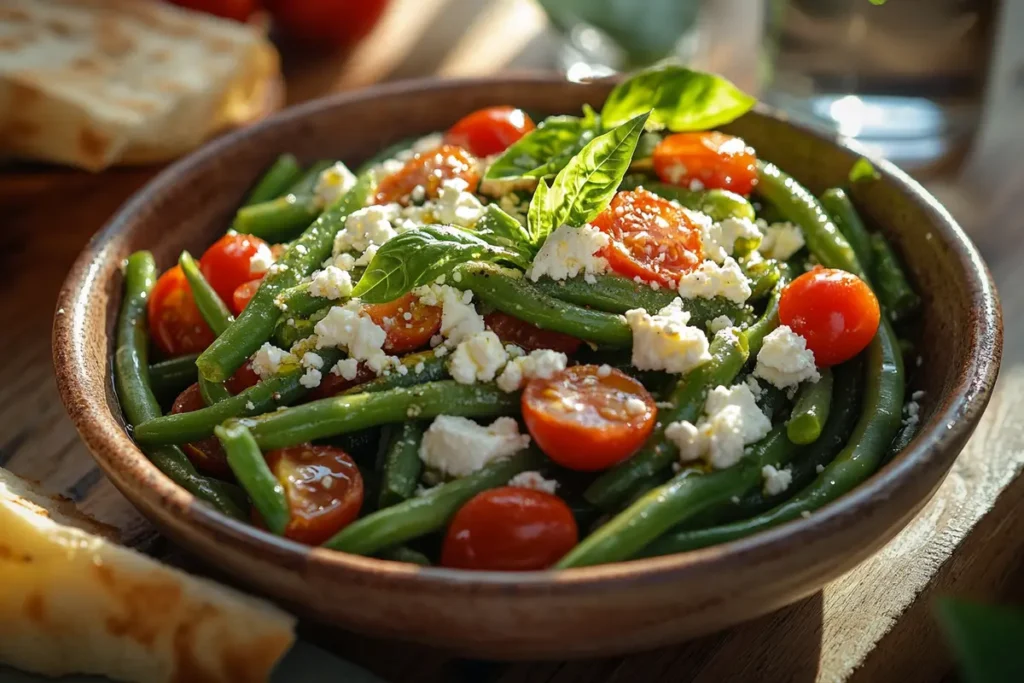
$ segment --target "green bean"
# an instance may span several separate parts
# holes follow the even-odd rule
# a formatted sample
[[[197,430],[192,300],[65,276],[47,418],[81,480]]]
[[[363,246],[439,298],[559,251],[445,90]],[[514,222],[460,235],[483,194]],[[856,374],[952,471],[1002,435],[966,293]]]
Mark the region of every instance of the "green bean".
[[[749,201],[740,195],[726,190],[715,189],[709,190],[692,190],[662,183],[640,176],[627,176],[619,189],[634,189],[641,186],[645,189],[666,199],[676,201],[686,208],[704,213],[717,222],[732,218],[755,220],[755,211]]]
[[[753,518],[707,529],[682,531],[663,536],[645,550],[645,555],[663,555],[728,542],[809,514],[851,490],[870,476],[878,467],[900,425],[900,415],[904,394],[903,366],[895,336],[888,321],[883,319],[878,333],[867,350],[866,383],[860,415],[848,443],[812,483],[786,502]]]
[[[400,545],[385,549],[377,554],[379,558],[391,561],[417,565],[420,566],[431,566],[431,561],[425,554],[405,546]]]
[[[758,406],[764,414],[773,420],[783,412],[789,401],[785,391],[769,383],[761,381],[757,378],[753,378],[760,388],[760,392],[754,392],[757,396],[756,401]]]
[[[885,464],[891,460],[906,448],[907,448],[916,436],[920,428],[920,421],[909,421],[903,423],[893,440],[882,462]]]
[[[293,318],[282,318],[276,323],[272,339],[274,345],[280,348],[289,349],[296,343],[311,336],[314,332],[316,321],[304,318],[297,319]]]
[[[383,464],[378,507],[383,508],[397,504],[411,497],[415,491],[422,469],[422,462],[419,456],[419,450],[424,431],[421,423],[409,421],[396,428],[385,452]]]
[[[253,235],[271,243],[280,243],[287,242],[313,222],[321,213],[321,207],[314,197],[310,195],[289,194],[275,199],[239,209],[232,224],[232,229],[240,233]]]
[[[322,173],[329,168],[335,165],[338,161],[325,159],[316,161],[307,169],[302,174],[291,187],[288,188],[288,193],[300,196],[313,195],[318,184]]]
[[[138,425],[135,430],[135,439],[144,444],[181,444],[203,439],[213,435],[216,426],[231,418],[262,414],[293,403],[306,394],[309,390],[300,384],[303,368],[296,367],[261,381],[229,398],[195,411],[156,417]],[[317,352],[324,361],[324,366],[330,369],[343,355],[335,349],[322,349]]]
[[[231,394],[223,383],[213,383],[200,376],[198,380],[199,391],[205,405],[210,406],[230,398]]]
[[[183,251],[179,258],[179,264],[188,282],[193,298],[200,313],[215,335],[221,335],[234,319],[231,313],[219,296],[203,275],[198,264],[188,251]]]
[[[297,181],[301,174],[301,168],[295,156],[291,154],[281,154],[273,163],[253,188],[243,202],[243,206],[249,206],[274,199],[286,193],[293,184]]]
[[[583,340],[615,347],[629,347],[632,342],[632,332],[624,317],[574,306],[543,293],[521,274],[489,264],[476,263],[459,265],[453,273],[453,280],[461,289],[470,289],[484,303],[539,327],[565,333]]]
[[[744,266],[744,272],[750,283],[751,290],[750,301],[756,301],[769,295],[782,276],[781,270],[778,263],[773,260],[764,260]]]
[[[378,392],[336,396],[244,420],[262,449],[271,450],[379,425],[404,422],[410,418],[431,418],[442,414],[469,417],[492,417],[517,414],[520,406],[518,393],[507,393],[491,385],[463,385],[450,380]]]
[[[867,276],[854,251],[813,194],[774,165],[758,161],[759,181],[756,191],[777,207],[784,217],[801,228],[809,249],[825,267],[847,270],[867,281]]]
[[[274,326],[282,313],[275,303],[276,296],[286,289],[294,286],[320,264],[331,252],[335,235],[341,229],[348,214],[364,206],[371,191],[372,182],[363,176],[351,190],[323,213],[298,239],[293,247],[287,250],[278,263],[271,267],[256,293],[240,315],[200,356],[197,361],[199,372],[210,381],[223,382],[273,334]]]
[[[399,388],[406,388],[450,378],[447,366],[447,358],[438,356],[432,351],[424,351],[406,355],[402,358],[401,362],[404,367],[408,368],[408,372],[404,374],[394,371],[387,375],[382,375],[368,381],[345,390],[341,395],[352,395],[368,393],[377,393]]]
[[[612,275],[596,275],[593,283],[588,283],[582,276],[560,281],[542,278],[532,285],[538,290],[549,296],[580,306],[610,313],[624,313],[628,310],[642,308],[653,315],[679,297],[675,290],[666,288],[655,290],[645,283],[639,283],[624,277]],[[727,316],[737,324],[751,321],[750,309],[722,297],[683,299],[683,308],[691,314],[690,325],[704,328],[708,322],[720,316]]]
[[[420,495],[357,520],[342,530],[324,544],[326,548],[362,555],[370,555],[426,534],[443,529],[455,513],[471,498],[482,491],[505,485],[510,479],[521,472],[540,469],[547,461],[537,450],[529,449],[505,459],[494,461],[472,474],[435,487]]]
[[[870,236],[872,252],[874,257],[874,267],[871,281],[882,306],[894,321],[902,320],[914,312],[920,305],[920,299],[909,283],[890,244],[882,235],[877,233]]]
[[[828,418],[831,404],[833,379],[831,371],[827,368],[821,368],[820,373],[820,378],[816,383],[806,382],[801,386],[790,418],[787,424],[787,436],[794,443],[802,445],[812,443],[818,439]]]
[[[708,392],[719,385],[729,385],[747,360],[749,351],[746,335],[742,333],[738,335],[719,334],[715,336],[710,345],[711,359],[680,378],[669,400],[673,407],[659,410],[658,420],[653,431],[639,451],[633,456],[602,474],[586,489],[584,496],[589,502],[603,509],[611,509],[630,495],[639,481],[655,475],[668,467],[677,455],[677,448],[665,440],[664,433],[668,423],[683,421],[695,422],[703,411]]]
[[[148,377],[146,319],[147,299],[156,279],[156,267],[151,253],[143,251],[132,254],[127,260],[124,271],[125,291],[117,325],[117,345],[114,364],[116,390],[129,425],[136,426],[161,414],[160,407],[150,387]],[[198,498],[209,503],[226,515],[245,519],[245,513],[235,500],[234,486],[202,477],[179,448],[169,446],[141,449],[164,474]]]
[[[281,292],[275,299],[277,305],[288,317],[301,317],[310,316],[319,311],[329,308],[333,305],[343,305],[343,301],[335,301],[322,297],[313,296],[309,291],[309,283],[302,283],[294,287],[289,288]]]
[[[766,306],[765,310],[757,321],[745,330],[750,356],[755,359],[763,344],[764,338],[779,326],[779,302],[787,281],[783,278],[780,278]]]
[[[190,385],[196,381],[198,372],[195,365],[196,353],[190,355],[177,357],[155,363],[149,366],[148,373],[153,392],[159,397],[165,397],[176,396]]]
[[[854,251],[861,266],[868,272],[872,272],[874,259],[870,243],[870,235],[845,191],[839,188],[832,188],[827,190],[821,195],[820,202],[838,229],[845,237]]]
[[[780,425],[771,431],[765,439],[750,447],[739,462],[731,467],[706,473],[696,476],[685,470],[664,485],[649,491],[630,506],[581,542],[555,565],[556,568],[571,568],[625,560],[632,557],[652,541],[676,525],[711,506],[720,504],[744,493],[761,483],[763,466],[784,461],[793,448],[786,437],[784,428]]]
[[[215,434],[224,448],[229,466],[271,532],[282,536],[290,519],[290,511],[283,487],[271,471],[255,441],[247,429],[234,421],[215,427]]]

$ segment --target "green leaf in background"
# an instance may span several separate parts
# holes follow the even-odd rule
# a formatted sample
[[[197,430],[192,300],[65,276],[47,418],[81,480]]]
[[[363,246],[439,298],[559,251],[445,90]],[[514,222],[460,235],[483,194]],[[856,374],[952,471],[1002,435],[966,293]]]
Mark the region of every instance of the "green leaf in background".
[[[854,183],[866,180],[878,180],[881,176],[868,159],[861,157],[852,166],[848,176],[849,182]]]
[[[416,287],[433,282],[439,275],[446,274],[457,264],[470,261],[505,262],[526,269],[533,255],[525,251],[492,244],[466,231],[453,227],[437,225],[403,233],[386,242],[376,253],[352,293],[353,297],[359,297],[369,303],[382,303],[394,300]]]
[[[740,90],[729,81],[719,76],[671,65],[638,73],[617,86],[608,97],[601,112],[602,125],[609,127],[619,125],[643,112],[650,111],[649,122],[652,128],[667,128],[674,132],[707,130],[734,120],[751,109],[757,100]]]
[[[986,605],[952,598],[942,598],[936,602],[936,615],[957,659],[963,679],[967,683],[1018,683],[1024,680],[1024,611],[1006,607]]]
[[[554,175],[600,131],[600,125],[592,109],[585,107],[585,116],[581,118],[572,116],[551,116],[540,123],[537,128],[526,135],[511,146],[488,168],[484,179],[540,178]]]

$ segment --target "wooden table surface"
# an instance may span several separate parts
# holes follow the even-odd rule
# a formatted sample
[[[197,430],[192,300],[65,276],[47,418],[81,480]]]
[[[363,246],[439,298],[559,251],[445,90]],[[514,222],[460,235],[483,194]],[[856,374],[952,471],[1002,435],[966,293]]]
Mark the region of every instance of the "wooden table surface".
[[[1024,598],[1024,425],[1020,420],[1024,382],[1024,251],[1024,223],[1015,201],[1024,191],[1024,150],[1014,136],[1013,115],[1024,96],[1012,90],[994,97],[974,151],[962,166],[926,181],[977,242],[990,265],[1003,298],[1007,337],[1002,374],[986,417],[934,499],[902,533],[874,557],[812,597],[775,614],[710,637],[648,653],[599,660],[499,665],[460,661],[433,650],[345,634],[334,639],[336,651],[396,683],[458,680],[530,683],[757,680],[940,680],[951,666],[929,610],[935,595],[954,594],[1001,600]],[[50,332],[54,301],[62,279],[84,243],[157,169],[122,169],[94,176],[70,171],[45,171],[0,175],[0,357],[5,381],[0,384],[0,464],[75,499],[87,513],[121,528],[125,542],[162,555],[175,553],[100,475],[60,404],[51,367]],[[506,68],[541,68],[551,64],[552,42],[540,11],[528,0],[398,0],[373,38],[346,58],[285,59],[290,102],[387,79],[431,75],[478,75]]]

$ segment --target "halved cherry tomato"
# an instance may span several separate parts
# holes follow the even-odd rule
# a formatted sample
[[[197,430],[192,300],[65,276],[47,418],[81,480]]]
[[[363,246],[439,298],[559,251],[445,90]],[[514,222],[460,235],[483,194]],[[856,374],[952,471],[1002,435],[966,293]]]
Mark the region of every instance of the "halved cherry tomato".
[[[357,517],[362,505],[364,490],[362,476],[350,456],[341,449],[334,447],[305,444],[267,452],[266,460],[272,472],[283,487],[291,515],[284,534],[287,538],[311,545],[320,545]]]
[[[780,321],[805,338],[809,349],[814,353],[816,364],[820,367],[829,367],[851,359],[866,348],[876,334],[880,321],[880,308],[876,297],[868,285],[854,274],[842,270],[819,267],[796,278],[783,291],[779,304]]]
[[[266,0],[265,4],[273,15],[275,25],[304,46],[344,47],[353,45],[365,37],[378,22],[390,0]]]
[[[542,570],[550,567],[575,546],[578,540],[578,529],[570,508],[562,499],[552,494],[525,488],[502,487],[479,493],[462,506],[450,523],[442,549],[441,564],[446,567],[479,570],[514,571]]]
[[[446,143],[464,148],[479,157],[485,157],[500,153],[536,127],[534,122],[520,109],[509,106],[496,106],[478,110],[462,118],[449,129],[444,137]]]
[[[415,350],[426,345],[432,336],[438,333],[441,325],[442,307],[423,304],[416,295],[411,292],[390,302],[364,306],[364,312],[373,322],[384,329],[387,335],[382,349],[390,354],[399,354]]]
[[[230,300],[233,313],[237,316],[241,313],[258,290],[263,279],[255,279],[244,283],[235,289]]]
[[[534,378],[527,383],[521,399],[523,418],[530,434],[540,449],[558,464],[573,470],[592,471],[605,469],[629,457],[641,446],[654,428],[657,411],[654,399],[641,383],[616,369],[604,370],[595,365],[579,365],[570,367],[548,379]]]
[[[203,318],[194,300],[190,287],[180,266],[174,266],[158,279],[150,295],[148,303],[148,320],[150,335],[159,349],[169,356],[174,356],[200,352],[212,343],[216,337]]]
[[[348,389],[366,382],[378,376],[364,364],[360,363],[358,367],[356,376],[350,380],[331,372],[324,371],[320,384],[306,395],[304,402],[317,400],[334,396]]]
[[[574,337],[554,331],[542,329],[525,321],[499,311],[495,311],[486,315],[484,319],[487,327],[494,332],[503,343],[515,345],[527,351],[542,349],[549,349],[571,355],[579,349],[583,341]]]
[[[682,275],[694,269],[703,260],[701,232],[681,207],[647,191],[639,190],[618,192],[607,209],[594,219],[593,225],[611,237],[611,244],[602,252],[614,271],[629,278],[639,277],[646,282],[654,282],[674,288]]]
[[[677,133],[664,138],[657,146],[653,154],[653,163],[656,174],[665,183],[687,187],[696,180],[708,189],[724,189],[745,195],[750,194],[757,182],[756,156],[754,150],[740,138],[713,131],[705,132]]]
[[[169,0],[174,4],[187,8],[242,22],[246,21],[256,10],[260,4],[255,0]]]
[[[375,198],[377,205],[395,202],[405,205],[409,204],[411,192],[418,186],[422,186],[427,197],[436,198],[444,181],[459,178],[469,184],[469,191],[475,191],[480,176],[477,166],[477,160],[465,149],[452,145],[444,144],[434,150],[417,154],[407,161],[402,169],[386,177],[380,182]]]
[[[263,276],[264,272],[253,272],[251,264],[252,257],[262,250],[269,251],[269,246],[262,239],[249,235],[234,233],[225,235],[207,249],[200,259],[200,268],[204,276],[223,301],[231,302],[235,291],[243,284]]]
[[[232,395],[237,394],[244,390],[253,386],[261,380],[252,367],[251,362],[246,362],[225,382],[225,386]]]

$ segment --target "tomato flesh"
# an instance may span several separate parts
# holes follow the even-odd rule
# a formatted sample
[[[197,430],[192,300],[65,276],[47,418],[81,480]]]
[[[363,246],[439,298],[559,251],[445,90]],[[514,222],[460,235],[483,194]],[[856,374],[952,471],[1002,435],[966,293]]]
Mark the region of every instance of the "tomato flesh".
[[[235,289],[230,299],[232,311],[236,316],[241,314],[250,301],[257,292],[262,281],[261,279],[257,279],[244,283]]]
[[[355,377],[350,380],[332,372],[324,371],[320,384],[306,395],[306,402],[332,397],[349,389],[369,381],[378,376],[364,364],[360,363]]]
[[[654,428],[657,412],[654,399],[641,383],[618,370],[588,364],[569,367],[549,379],[533,378],[527,384],[521,398],[523,419],[531,436],[539,448],[558,464],[570,469],[582,471],[603,470],[631,456],[644,442]]]
[[[880,322],[880,308],[876,297],[868,285],[854,274],[842,270],[819,267],[793,280],[783,291],[779,304],[780,321],[805,338],[809,349],[814,353],[816,364],[820,367],[828,367],[839,364],[854,357],[867,347],[877,332]]]
[[[462,118],[449,129],[444,137],[446,143],[464,148],[479,157],[485,157],[501,153],[535,127],[534,122],[520,109],[509,106],[496,106],[478,110]]]
[[[222,478],[229,478],[233,476],[227,462],[226,455],[217,437],[211,437],[182,445],[182,449],[197,470],[203,473]],[[176,414],[191,412],[206,407],[197,384],[192,384],[179,395],[174,402],[170,414]]]
[[[223,301],[232,302],[235,291],[243,284],[262,277],[265,271],[253,272],[252,257],[261,252],[266,252],[269,258],[269,246],[262,239],[249,235],[234,233],[225,235],[207,249],[199,261],[200,268],[204,276]]]
[[[463,148],[448,144],[444,144],[435,149],[414,155],[401,169],[386,177],[380,182],[375,198],[377,205],[395,202],[405,205],[409,205],[411,192],[418,186],[423,188],[426,197],[436,198],[444,181],[458,178],[464,180],[469,186],[468,191],[475,191],[480,177],[476,158]]]
[[[441,325],[442,307],[423,304],[416,295],[410,292],[397,299],[390,302],[365,306],[363,310],[376,324],[384,329],[387,335],[382,349],[389,354],[400,354],[418,349],[426,345],[432,336],[438,333]]]
[[[441,564],[446,567],[479,570],[512,571],[542,570],[550,567],[575,546],[578,540],[578,529],[570,508],[561,498],[545,492],[522,488],[502,487],[479,493],[462,506],[450,523],[442,549]]]
[[[582,340],[556,331],[542,329],[532,324],[499,311],[495,311],[484,316],[486,326],[495,333],[503,343],[516,345],[528,352],[541,349],[549,349],[571,355],[575,353],[582,344]]]
[[[147,309],[150,335],[156,345],[165,355],[174,356],[200,352],[212,343],[215,336],[203,318],[195,302],[188,282],[180,266],[175,266],[159,277],[150,294]]]
[[[643,281],[675,288],[681,276],[697,267],[703,259],[701,231],[681,207],[643,189],[618,192],[607,209],[596,217],[592,224],[611,238],[611,242],[602,253],[614,271],[631,279],[638,277]]]
[[[728,190],[745,195],[750,194],[757,183],[756,155],[753,149],[740,138],[713,131],[678,133],[666,137],[657,146],[653,154],[653,163],[656,174],[664,182],[680,186],[691,187],[698,182],[703,188]]]
[[[341,449],[335,447],[301,444],[267,453],[266,460],[272,472],[284,489],[291,516],[284,534],[287,538],[311,545],[320,545],[356,518],[363,503],[363,482],[360,472],[351,457]]]
[[[275,26],[279,27],[289,36],[306,46],[343,47],[351,46],[364,38],[379,21],[390,0],[268,0],[264,3],[273,15]]]

